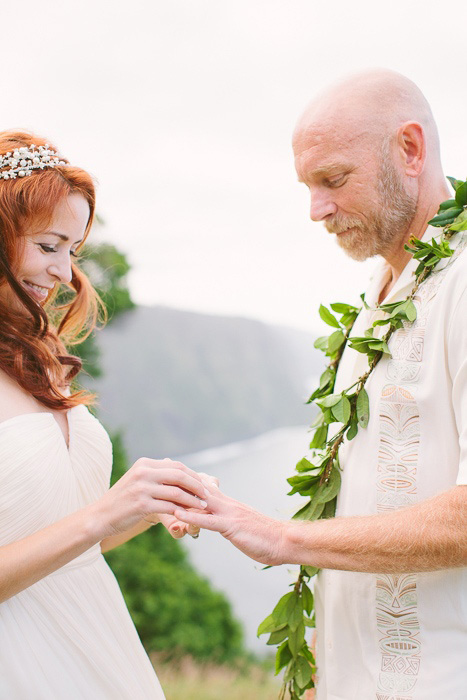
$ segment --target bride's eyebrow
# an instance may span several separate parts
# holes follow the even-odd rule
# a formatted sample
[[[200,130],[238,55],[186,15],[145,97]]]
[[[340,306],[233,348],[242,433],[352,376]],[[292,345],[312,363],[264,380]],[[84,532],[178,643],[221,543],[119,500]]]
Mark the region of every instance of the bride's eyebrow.
[[[53,231],[49,231],[48,230],[35,234],[38,235],[53,235],[57,237],[66,242],[70,241],[69,237],[64,234]],[[79,239],[81,240],[74,242],[77,244],[81,243],[83,239]]]

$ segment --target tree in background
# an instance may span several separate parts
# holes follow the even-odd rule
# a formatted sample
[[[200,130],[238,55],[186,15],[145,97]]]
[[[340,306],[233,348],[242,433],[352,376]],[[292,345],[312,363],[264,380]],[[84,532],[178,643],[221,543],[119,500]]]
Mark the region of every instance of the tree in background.
[[[86,245],[80,259],[80,265],[83,269],[100,295],[108,316],[109,323],[121,313],[135,308],[127,284],[127,276],[130,266],[124,254],[118,251],[113,245],[106,243],[92,245]],[[101,376],[102,370],[99,363],[99,353],[94,332],[81,344],[73,347],[73,352],[83,360],[83,368],[86,373],[93,377]]]
[[[188,560],[187,554],[178,541],[174,540],[161,525],[157,525],[131,541],[107,553],[106,558],[118,579],[139,634],[147,650],[164,652],[168,657],[190,655],[199,660],[221,663],[232,661],[244,654],[240,624],[233,618],[229,603],[223,594],[214,591],[207,580],[199,576]],[[125,472],[127,463],[121,437],[118,433],[113,438],[114,455],[113,482]]]
[[[117,577],[131,614],[147,652],[160,651],[170,657],[188,654],[197,659],[218,662],[232,661],[245,654],[240,624],[234,619],[229,603],[223,594],[214,591],[207,580],[200,576],[191,565],[181,544],[170,536],[161,525],[157,525],[129,542],[107,553],[106,558]],[[98,291],[107,310],[110,324],[120,313],[130,311],[134,307],[125,278],[130,268],[125,256],[110,244],[86,245],[80,264]],[[99,376],[103,369],[99,366],[99,352],[94,334],[72,351],[83,359],[84,369],[91,377]],[[122,476],[129,467],[123,444],[123,437],[120,433],[112,436],[114,457],[112,483]]]

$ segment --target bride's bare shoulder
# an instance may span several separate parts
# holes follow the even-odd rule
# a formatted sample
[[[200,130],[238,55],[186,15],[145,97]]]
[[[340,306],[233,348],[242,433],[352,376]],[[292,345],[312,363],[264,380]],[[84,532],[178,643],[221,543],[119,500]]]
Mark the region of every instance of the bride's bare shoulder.
[[[19,385],[14,379],[7,375],[4,371],[0,369],[0,422],[24,413],[33,412],[37,409],[37,403],[34,398],[23,389]]]

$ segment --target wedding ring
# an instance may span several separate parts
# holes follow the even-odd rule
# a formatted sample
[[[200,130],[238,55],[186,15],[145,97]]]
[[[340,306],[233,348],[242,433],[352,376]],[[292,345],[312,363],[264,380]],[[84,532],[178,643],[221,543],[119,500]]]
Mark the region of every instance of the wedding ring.
[[[195,539],[199,538],[199,533],[198,533],[191,535],[192,538]]]

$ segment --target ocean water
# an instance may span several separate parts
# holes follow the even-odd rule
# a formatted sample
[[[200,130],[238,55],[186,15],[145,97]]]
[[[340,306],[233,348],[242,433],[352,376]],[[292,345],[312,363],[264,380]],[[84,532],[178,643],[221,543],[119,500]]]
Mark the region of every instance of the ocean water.
[[[307,454],[310,435],[306,427],[287,427],[264,434],[256,438],[184,456],[183,461],[192,468],[209,473],[219,478],[221,489],[227,494],[274,518],[286,520],[305,502],[298,494],[291,497],[286,495],[290,488],[285,479],[293,474],[296,462]],[[269,614],[281,595],[287,593],[290,585],[296,578],[298,567],[282,566],[264,570],[263,565],[252,561],[217,533],[202,531],[198,539],[183,538],[193,565],[209,579],[215,588],[224,592],[230,601],[236,616],[243,623],[247,648],[258,654],[266,654],[271,648],[266,646],[267,636],[255,637],[258,624]]]

